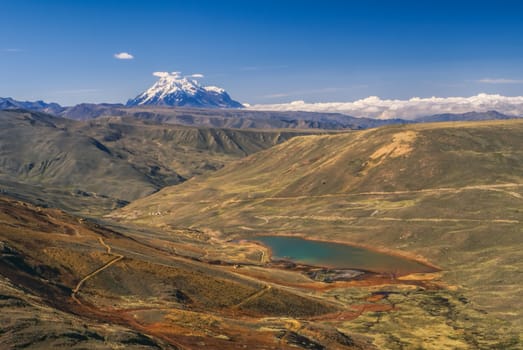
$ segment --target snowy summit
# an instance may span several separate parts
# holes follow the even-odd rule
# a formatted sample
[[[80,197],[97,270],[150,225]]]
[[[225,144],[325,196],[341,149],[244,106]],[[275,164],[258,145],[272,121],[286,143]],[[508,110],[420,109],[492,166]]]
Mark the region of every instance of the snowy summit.
[[[152,74],[160,79],[150,88],[139,95],[135,98],[128,101],[127,106],[149,105],[168,106],[180,106],[210,108],[240,108],[245,107],[240,103],[231,99],[227,92],[223,89],[215,86],[202,86],[198,81],[189,78],[198,77],[202,76],[198,74],[188,77],[182,77],[179,72],[156,72]]]

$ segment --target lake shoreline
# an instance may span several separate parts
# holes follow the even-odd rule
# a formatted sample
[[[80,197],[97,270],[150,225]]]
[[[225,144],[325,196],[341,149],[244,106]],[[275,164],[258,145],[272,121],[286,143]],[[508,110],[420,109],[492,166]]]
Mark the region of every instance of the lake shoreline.
[[[303,261],[295,260],[284,257],[275,257],[273,248],[268,244],[260,239],[255,239],[264,237],[268,238],[272,237],[276,238],[285,237],[298,239],[309,242],[316,242],[326,244],[332,244],[364,251],[385,257],[394,259],[398,259],[423,267],[422,271],[411,269],[402,273],[394,272],[394,274],[399,277],[417,273],[435,273],[443,271],[438,267],[424,259],[417,257],[413,257],[409,254],[402,254],[396,252],[392,254],[389,250],[366,246],[361,244],[352,244],[346,241],[319,239],[312,238],[303,234],[293,234],[289,233],[279,234],[266,234],[264,233],[246,238],[241,238],[237,241],[246,241],[263,247],[267,252],[267,257],[262,256],[261,261],[265,263],[280,265],[283,263],[305,266],[312,268],[328,270],[353,270],[365,273],[375,274],[392,273],[392,272],[381,269],[362,268],[358,266],[340,266],[336,264],[316,264]]]

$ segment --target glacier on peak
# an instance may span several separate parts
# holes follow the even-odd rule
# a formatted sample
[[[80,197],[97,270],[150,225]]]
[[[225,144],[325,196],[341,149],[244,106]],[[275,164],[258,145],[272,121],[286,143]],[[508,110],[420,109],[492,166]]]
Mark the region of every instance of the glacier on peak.
[[[214,86],[202,86],[197,80],[182,76],[180,72],[154,72],[153,75],[159,78],[153,86],[127,102],[126,106],[152,105],[165,106],[179,106],[209,108],[240,108],[245,107],[240,103],[233,100],[224,89]]]

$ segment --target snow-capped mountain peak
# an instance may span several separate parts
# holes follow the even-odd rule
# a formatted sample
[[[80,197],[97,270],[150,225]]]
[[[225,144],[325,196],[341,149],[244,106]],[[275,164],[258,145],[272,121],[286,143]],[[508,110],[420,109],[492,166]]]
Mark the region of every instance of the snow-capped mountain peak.
[[[127,106],[148,105],[179,106],[210,108],[243,108],[242,104],[236,101],[232,100],[224,89],[214,86],[202,86],[197,80],[184,77],[178,72],[156,72],[152,74],[159,78],[157,82],[151,87],[133,99],[127,102]]]

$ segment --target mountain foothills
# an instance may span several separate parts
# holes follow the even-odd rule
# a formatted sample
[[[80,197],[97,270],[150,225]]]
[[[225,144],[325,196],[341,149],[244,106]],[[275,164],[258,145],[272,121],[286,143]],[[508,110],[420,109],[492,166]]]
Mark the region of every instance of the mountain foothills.
[[[224,107],[220,89],[205,88],[187,78],[161,73],[160,81],[129,106],[104,104],[68,107],[1,99],[0,118],[0,348],[61,349],[316,349],[518,349],[522,347],[523,222],[523,121],[492,112],[428,117],[426,121],[469,119],[465,122],[422,123],[354,118],[345,115],[296,112],[264,112]],[[270,249],[255,240],[262,235],[290,236],[354,245],[411,260],[424,267],[423,272],[372,270],[310,265],[272,257]],[[170,107],[187,97],[183,89],[219,108]],[[159,93],[162,84],[168,85],[174,95]]]
[[[0,187],[4,193],[12,193],[24,199],[73,211],[107,211],[154,192],[163,187],[180,183],[194,176],[218,169],[228,162],[284,141],[304,132],[235,130],[187,127],[169,124],[150,123],[142,120],[125,117],[102,118],[84,122],[65,119],[37,112],[8,110],[0,112]]]

